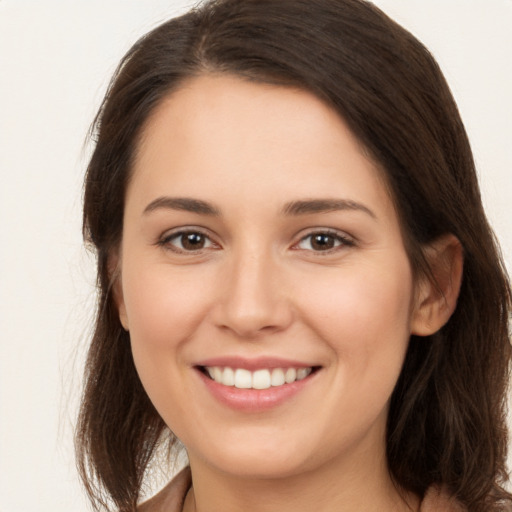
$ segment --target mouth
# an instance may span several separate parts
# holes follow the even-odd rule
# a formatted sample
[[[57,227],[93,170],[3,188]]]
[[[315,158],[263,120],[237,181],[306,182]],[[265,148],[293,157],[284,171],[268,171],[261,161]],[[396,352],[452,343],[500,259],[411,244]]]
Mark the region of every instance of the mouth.
[[[239,389],[248,389],[261,390],[284,387],[305,379],[317,371],[321,368],[316,366],[304,367],[270,368],[262,368],[252,371],[245,368],[239,368],[216,366],[199,366],[196,368],[209,379],[223,386],[232,387]]]

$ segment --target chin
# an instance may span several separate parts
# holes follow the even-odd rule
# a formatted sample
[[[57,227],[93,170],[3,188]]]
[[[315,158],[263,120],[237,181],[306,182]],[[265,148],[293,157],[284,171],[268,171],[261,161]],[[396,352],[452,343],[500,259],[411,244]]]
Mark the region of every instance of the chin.
[[[290,450],[284,450],[281,443],[270,443],[265,446],[255,443],[244,442],[244,446],[234,443],[221,452],[212,454],[209,458],[202,457],[207,464],[224,473],[233,474],[242,478],[265,479],[275,479],[293,476],[305,471],[307,464],[304,455],[303,448],[296,447]],[[189,457],[193,466],[193,454],[189,452]]]
[[[286,478],[299,475],[301,473],[305,472],[304,464],[298,462],[293,460],[282,460],[281,456],[279,461],[272,458],[263,460],[261,457],[255,456],[251,459],[246,459],[242,460],[238,457],[230,463],[218,468],[225,473],[231,473],[236,475],[237,477],[257,480]]]

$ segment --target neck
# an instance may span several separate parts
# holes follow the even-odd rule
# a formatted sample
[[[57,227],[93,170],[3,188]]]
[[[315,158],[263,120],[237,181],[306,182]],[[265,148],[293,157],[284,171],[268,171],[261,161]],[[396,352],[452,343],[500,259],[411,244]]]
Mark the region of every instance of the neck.
[[[366,512],[409,512],[418,510],[419,504],[417,497],[405,492],[399,492],[389,476],[384,454],[378,461],[374,458],[367,464],[343,464],[337,461],[318,469],[308,472],[276,478],[248,477],[224,473],[208,466],[203,461],[191,459],[191,465],[193,485],[186,499],[183,512],[311,512],[352,512],[362,510]]]

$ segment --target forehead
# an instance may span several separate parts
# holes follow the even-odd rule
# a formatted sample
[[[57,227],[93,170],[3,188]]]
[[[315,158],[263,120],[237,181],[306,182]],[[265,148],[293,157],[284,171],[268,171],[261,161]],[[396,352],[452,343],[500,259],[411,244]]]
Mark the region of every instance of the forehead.
[[[140,143],[144,147],[148,135],[154,136],[156,127],[166,123],[169,130],[173,121],[179,121],[179,129],[183,134],[191,126],[197,131],[200,121],[205,131],[215,127],[216,131],[208,134],[221,136],[226,132],[218,130],[235,124],[239,129],[250,128],[244,134],[253,139],[267,136],[267,141],[276,134],[269,130],[261,130],[266,123],[268,127],[279,125],[281,136],[276,139],[283,143],[292,130],[294,136],[299,135],[299,129],[307,137],[317,130],[318,134],[327,124],[336,125],[352,143],[360,145],[363,153],[363,147],[345,124],[336,111],[315,95],[303,89],[257,82],[233,75],[217,73],[196,76],[186,79],[159,104],[149,117],[143,128]]]
[[[147,121],[141,137],[134,166],[134,174],[131,186],[146,188],[157,178],[162,187],[177,188],[184,187],[183,194],[202,188],[203,193],[212,193],[229,188],[234,192],[250,195],[258,188],[261,194],[269,194],[269,184],[276,190],[294,187],[297,193],[308,196],[320,195],[326,197],[333,193],[333,184],[343,176],[354,181],[351,193],[377,196],[388,195],[382,171],[372,160],[338,113],[312,94],[304,90],[252,82],[231,75],[206,75],[189,79],[162,101]],[[343,195],[341,188],[337,193]]]

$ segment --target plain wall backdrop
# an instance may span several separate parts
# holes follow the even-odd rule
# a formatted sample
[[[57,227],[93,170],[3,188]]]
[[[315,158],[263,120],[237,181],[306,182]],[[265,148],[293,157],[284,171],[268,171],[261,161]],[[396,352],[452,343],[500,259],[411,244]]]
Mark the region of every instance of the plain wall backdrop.
[[[94,308],[94,258],[83,249],[81,238],[81,186],[89,149],[82,148],[87,131],[118,61],[138,37],[162,21],[185,10],[195,2],[183,0],[0,0],[0,475],[0,512],[81,512],[88,509],[75,472],[72,445],[72,429],[79,392],[81,365]],[[455,95],[473,147],[487,212],[502,245],[509,271],[512,267],[512,178],[512,0],[375,0],[375,3],[424,42],[438,60]]]

